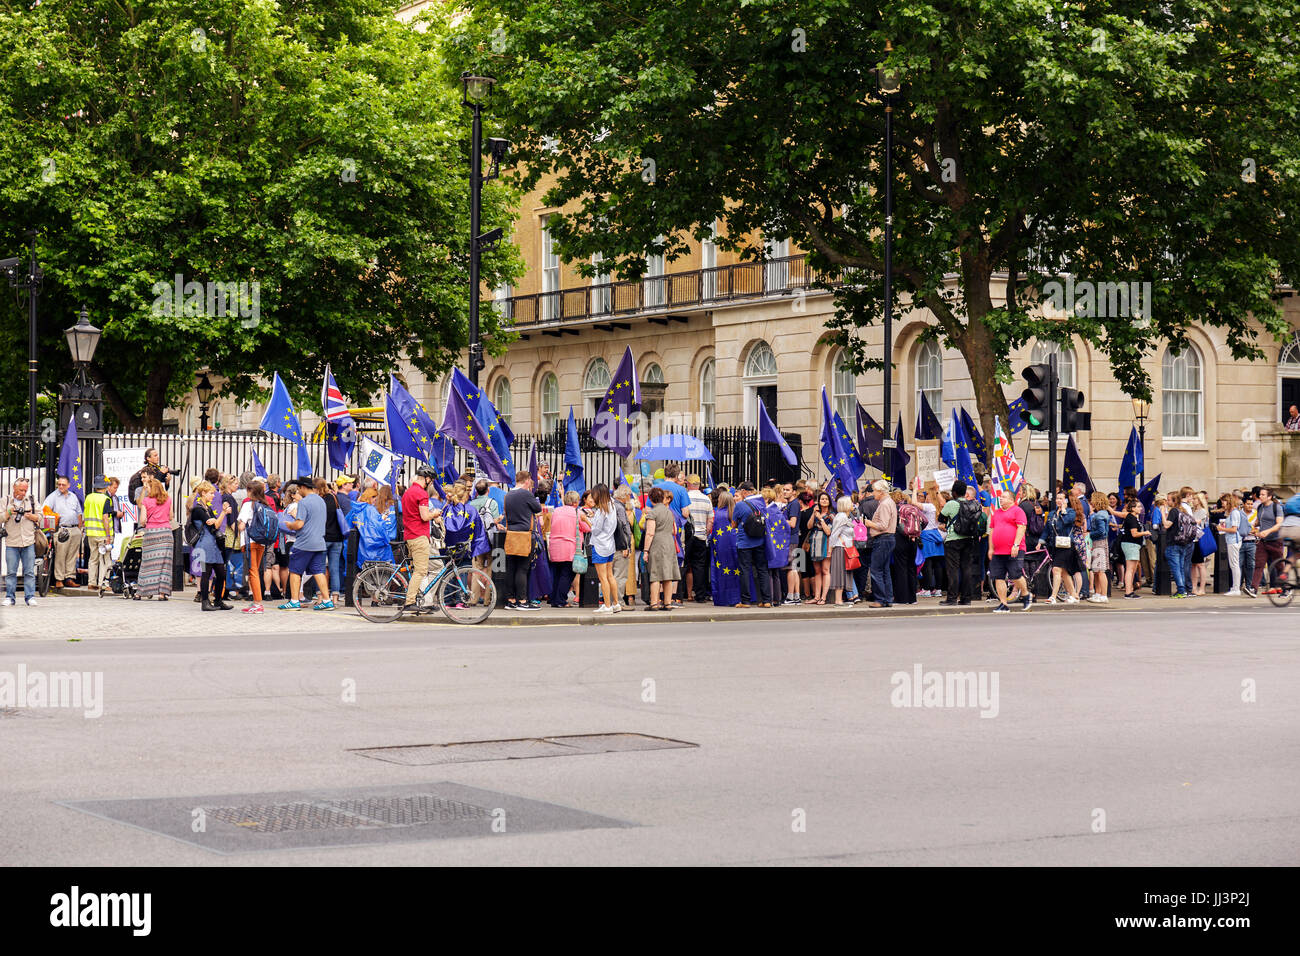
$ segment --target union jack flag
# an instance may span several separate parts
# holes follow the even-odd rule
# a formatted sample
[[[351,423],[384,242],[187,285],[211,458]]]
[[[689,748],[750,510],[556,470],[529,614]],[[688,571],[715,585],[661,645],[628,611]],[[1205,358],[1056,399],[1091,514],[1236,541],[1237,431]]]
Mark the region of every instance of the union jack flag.
[[[322,409],[326,421],[327,445],[331,466],[340,471],[348,468],[356,443],[356,429],[355,424],[349,413],[341,392],[334,379],[329,365],[327,365],[322,389]]]
[[[993,480],[1001,490],[1016,493],[1023,480],[1021,469],[1015,457],[1011,444],[1002,429],[1000,420],[995,419],[995,434],[993,456]]]
[[[322,392],[322,405],[326,419],[332,421],[350,417],[342,394],[333,377],[329,366],[327,365]]]

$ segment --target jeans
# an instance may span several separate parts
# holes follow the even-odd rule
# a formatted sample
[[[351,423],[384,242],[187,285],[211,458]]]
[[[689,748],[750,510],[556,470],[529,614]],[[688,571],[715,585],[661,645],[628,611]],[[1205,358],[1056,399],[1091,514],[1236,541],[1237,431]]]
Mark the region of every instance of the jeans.
[[[1166,561],[1169,567],[1171,583],[1171,595],[1180,593],[1184,595],[1188,594],[1188,569],[1184,562],[1185,546],[1170,543],[1166,546],[1165,551]]]
[[[1256,540],[1242,541],[1240,552],[1240,561],[1242,574],[1241,579],[1243,584],[1250,585],[1253,577],[1256,553]]]
[[[6,575],[5,579],[6,597],[10,599],[16,599],[17,572],[20,563],[23,567],[25,600],[30,601],[36,597],[35,567],[35,545],[31,544],[22,547],[6,546]]]
[[[763,543],[752,548],[739,548],[738,553],[742,603],[756,604],[750,592],[750,576],[752,571],[758,593],[758,603],[771,603],[769,575],[767,566],[766,547]]]
[[[875,600],[886,607],[893,604],[892,559],[895,548],[896,540],[893,534],[886,533],[878,535],[873,538],[871,552],[871,575],[873,596]]]
[[[334,542],[326,540],[326,556],[329,582],[331,594],[342,594],[344,575],[343,554],[345,542],[341,541]]]

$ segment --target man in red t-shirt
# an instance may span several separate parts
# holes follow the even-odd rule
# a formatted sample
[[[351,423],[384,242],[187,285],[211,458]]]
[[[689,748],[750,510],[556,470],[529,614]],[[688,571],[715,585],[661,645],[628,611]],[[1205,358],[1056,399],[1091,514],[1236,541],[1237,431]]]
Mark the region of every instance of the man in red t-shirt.
[[[429,503],[427,488],[435,474],[431,466],[424,464],[418,467],[412,485],[402,494],[402,514],[403,534],[412,571],[404,604],[407,608],[414,605],[428,570],[431,548],[429,533],[429,523],[433,516]]]
[[[993,613],[1009,613],[1007,587],[1007,581],[1012,580],[1016,584],[1024,611],[1029,610],[1032,604],[1032,596],[1023,571],[1024,541],[1027,528],[1025,511],[1017,506],[1013,493],[1004,490],[990,513],[989,549],[988,553],[989,569],[1000,603]]]

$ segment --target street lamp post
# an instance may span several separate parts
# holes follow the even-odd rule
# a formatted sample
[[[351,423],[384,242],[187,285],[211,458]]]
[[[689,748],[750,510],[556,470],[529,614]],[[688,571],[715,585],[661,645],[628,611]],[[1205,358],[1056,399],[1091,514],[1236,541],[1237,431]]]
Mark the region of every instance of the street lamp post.
[[[884,411],[882,427],[885,433],[883,448],[893,449],[896,443],[892,436],[892,273],[893,235],[892,160],[893,132],[892,127],[893,99],[901,87],[900,76],[894,72],[888,72],[882,67],[877,67],[875,71],[878,88],[885,105],[884,201],[885,205],[884,248],[884,306],[883,323],[884,345]],[[892,43],[887,41],[885,51],[887,55],[892,52]]]
[[[196,385],[196,391],[200,406],[200,431],[208,431],[208,409],[213,390],[213,387],[206,372],[203,372]]]
[[[1145,484],[1145,424],[1150,414],[1150,402],[1140,398],[1132,398],[1131,402],[1138,429],[1141,454],[1141,467],[1139,471],[1139,487]]]
[[[75,420],[78,438],[91,441],[90,467],[86,469],[91,478],[102,471],[100,440],[102,433],[102,386],[91,383],[87,373],[101,337],[101,330],[90,324],[87,310],[83,305],[77,323],[64,331],[75,370],[74,382],[62,385],[60,397],[60,418],[63,425]]]

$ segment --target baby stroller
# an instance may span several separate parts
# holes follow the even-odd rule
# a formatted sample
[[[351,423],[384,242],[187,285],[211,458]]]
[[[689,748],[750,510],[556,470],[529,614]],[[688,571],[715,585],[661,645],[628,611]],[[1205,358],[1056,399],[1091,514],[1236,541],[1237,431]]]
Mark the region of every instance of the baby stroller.
[[[121,559],[114,562],[109,574],[108,585],[114,594],[120,594],[126,599],[138,599],[138,579],[142,558],[143,534],[136,534],[126,544],[123,550]],[[105,592],[102,588],[99,593],[101,598]]]

